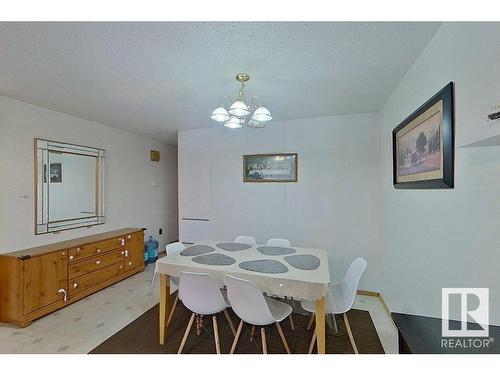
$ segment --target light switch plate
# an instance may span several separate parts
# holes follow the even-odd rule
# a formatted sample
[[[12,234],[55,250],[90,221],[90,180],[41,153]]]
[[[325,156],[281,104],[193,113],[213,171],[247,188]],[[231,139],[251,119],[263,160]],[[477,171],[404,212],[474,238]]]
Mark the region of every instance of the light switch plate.
[[[16,196],[16,201],[21,202],[28,201],[30,199],[30,195],[25,193],[23,194],[19,194],[21,195]]]

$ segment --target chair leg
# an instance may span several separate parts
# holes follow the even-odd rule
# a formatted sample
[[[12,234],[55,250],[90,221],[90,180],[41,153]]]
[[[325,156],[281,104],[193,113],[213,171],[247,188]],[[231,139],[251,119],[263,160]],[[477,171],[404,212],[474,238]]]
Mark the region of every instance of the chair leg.
[[[289,315],[290,326],[292,331],[294,331],[295,330],[293,316],[292,318],[292,314]],[[288,301],[288,297],[285,297],[285,300]]]
[[[234,337],[236,335],[236,331],[232,321],[226,308],[224,311],[224,314],[230,326],[231,331],[232,331]]]
[[[346,313],[343,314],[343,315],[347,331],[349,338],[353,348],[355,354],[359,354],[357,347],[354,340],[353,336],[348,319]]]
[[[181,354],[182,351],[188,336],[192,326],[195,316],[194,312],[193,314],[192,314],[187,327],[180,345],[178,350],[177,354]]]
[[[308,354],[312,354],[314,346],[314,345],[316,341],[317,336],[316,331],[314,331],[310,345],[308,352]]]
[[[179,299],[178,294],[177,294],[172,307],[167,321],[167,326],[169,326],[171,320],[175,309]]]
[[[233,354],[235,350],[239,337],[240,336],[243,325],[243,320],[240,320],[240,322],[235,336],[233,342],[230,352],[230,354]]]
[[[220,347],[219,334],[218,329],[216,316],[214,314],[213,319],[214,338],[215,339],[216,351],[217,354],[221,354]]]
[[[265,332],[265,328],[263,327],[261,327],[261,332],[262,346],[263,354],[267,354],[267,345]]]
[[[276,322],[276,325],[283,344],[287,353],[287,354],[291,354],[290,350],[285,337],[282,330],[281,326],[279,322]]]
[[[250,338],[250,342],[252,342],[254,338],[255,334],[256,328],[255,326],[252,326]]]
[[[310,329],[315,319],[315,314],[312,314],[308,324],[307,326],[307,330],[311,330]]]

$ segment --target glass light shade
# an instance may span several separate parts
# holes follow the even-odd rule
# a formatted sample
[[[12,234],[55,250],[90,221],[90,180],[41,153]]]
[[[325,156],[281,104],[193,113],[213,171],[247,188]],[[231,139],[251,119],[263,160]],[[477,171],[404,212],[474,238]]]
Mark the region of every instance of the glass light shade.
[[[224,125],[225,127],[233,129],[240,128],[242,127],[242,121],[238,118],[234,116],[231,116],[230,120],[225,123]]]
[[[263,128],[265,125],[265,123],[263,122],[256,121],[252,119],[246,124],[250,127],[255,128]]]
[[[255,111],[252,117],[252,119],[259,122],[264,122],[269,121],[273,118],[272,117],[269,110],[266,108],[262,106],[259,106]]]
[[[229,110],[229,113],[234,116],[240,117],[244,117],[248,115],[250,112],[247,105],[242,101],[239,100],[234,102],[231,106]]]
[[[210,119],[221,122],[227,121],[231,118],[230,117],[227,111],[224,107],[217,107],[213,112]]]

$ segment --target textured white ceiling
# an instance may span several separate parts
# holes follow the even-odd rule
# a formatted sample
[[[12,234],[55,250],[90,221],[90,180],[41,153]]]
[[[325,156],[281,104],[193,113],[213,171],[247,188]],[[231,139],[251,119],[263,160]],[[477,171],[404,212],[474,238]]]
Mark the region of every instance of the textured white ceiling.
[[[377,111],[439,27],[440,23],[376,23],[372,22],[270,23],[165,22],[161,23],[0,23],[0,94],[111,126],[159,138],[175,144],[177,130],[214,126],[208,116],[224,95],[237,96],[239,86],[233,77],[239,72],[246,72],[252,75],[247,87],[247,96],[262,94],[275,120],[282,120],[340,114]]]

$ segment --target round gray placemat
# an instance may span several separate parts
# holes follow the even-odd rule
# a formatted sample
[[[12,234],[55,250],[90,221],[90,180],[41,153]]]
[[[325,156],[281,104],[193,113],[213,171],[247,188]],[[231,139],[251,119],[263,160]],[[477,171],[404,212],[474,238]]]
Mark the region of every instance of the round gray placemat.
[[[296,255],[287,256],[284,258],[289,264],[298,269],[305,270],[313,270],[318,268],[320,264],[320,259],[316,256],[304,254]]]
[[[194,257],[192,260],[193,261],[197,263],[209,265],[217,265],[224,266],[233,264],[237,261],[236,260],[230,257],[223,254],[216,253],[214,254],[207,254]]]
[[[261,246],[257,248],[259,252],[265,255],[272,256],[283,255],[292,254],[296,253],[296,250],[292,248],[273,246]]]
[[[184,256],[195,256],[208,253],[215,251],[215,248],[212,247],[207,245],[193,245],[183,250],[180,254]]]
[[[220,243],[216,244],[216,246],[224,250],[229,251],[239,251],[248,249],[252,247],[251,245],[242,243]]]
[[[269,259],[263,259],[261,260],[246,261],[239,264],[239,267],[246,270],[251,271],[265,273],[275,274],[288,272],[288,268],[282,263],[278,261]]]

